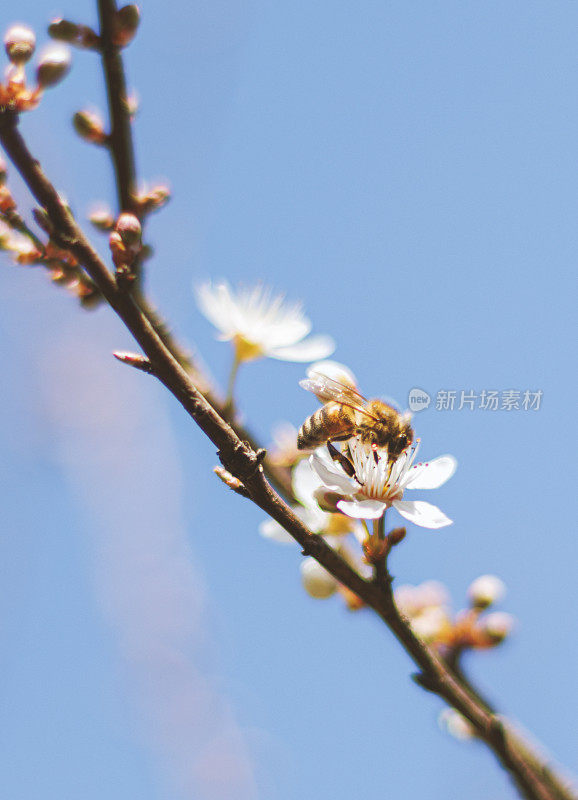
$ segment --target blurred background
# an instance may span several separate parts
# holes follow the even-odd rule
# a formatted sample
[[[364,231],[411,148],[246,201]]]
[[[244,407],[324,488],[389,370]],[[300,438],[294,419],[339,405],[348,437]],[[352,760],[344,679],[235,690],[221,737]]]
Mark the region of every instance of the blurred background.
[[[427,391],[542,390],[538,411],[424,410],[414,419],[424,458],[450,452],[459,460],[458,472],[432,499],[456,522],[440,532],[411,527],[394,555],[391,567],[399,583],[443,580],[460,608],[470,581],[482,573],[498,573],[510,590],[502,606],[519,619],[515,633],[502,648],[472,656],[465,665],[484,691],[572,771],[578,767],[576,666],[575,399],[577,388],[571,324],[575,322],[578,119],[578,5],[574,2],[382,2],[225,0],[161,3],[143,1],[141,31],[125,53],[128,79],[142,103],[135,125],[139,177],[170,182],[172,203],[150,219],[146,237],[156,249],[146,278],[151,294],[181,340],[196,346],[224,384],[232,355],[194,306],[192,284],[210,277],[252,284],[261,280],[303,302],[317,333],[331,333],[339,343],[335,356],[355,370],[365,394],[394,396],[403,406],[413,386]],[[1,681],[0,784],[5,797],[166,800],[344,799],[388,797],[505,800],[516,793],[482,745],[454,741],[436,725],[441,703],[411,682],[412,663],[369,612],[349,613],[338,600],[314,601],[299,586],[299,549],[267,542],[256,532],[262,513],[224,488],[212,473],[216,452],[159,384],[115,362],[110,352],[133,345],[107,308],[86,313],[39,270],[15,266],[3,257],[0,278],[2,352],[0,622]],[[21,120],[29,145],[81,219],[96,200],[114,201],[112,174],[106,153],[75,138],[69,119],[81,107],[105,108],[97,56],[75,50],[71,76]],[[239,406],[265,443],[279,420],[300,424],[316,403],[299,387],[303,366],[264,360],[244,367],[238,381]],[[19,20],[34,27],[40,41],[52,15],[96,24],[94,3],[23,0],[3,11],[3,25]],[[11,171],[10,183],[24,209],[30,199]],[[106,256],[106,236],[90,232]]]

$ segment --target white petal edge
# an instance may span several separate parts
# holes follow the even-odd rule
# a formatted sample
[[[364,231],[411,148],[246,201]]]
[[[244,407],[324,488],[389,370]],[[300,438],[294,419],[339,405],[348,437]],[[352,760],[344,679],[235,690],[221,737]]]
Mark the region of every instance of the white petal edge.
[[[267,350],[267,355],[275,359],[299,362],[308,362],[326,358],[334,352],[336,346],[334,341],[330,336],[324,335],[313,336],[293,345],[285,347],[274,347]]]
[[[424,501],[398,501],[392,503],[393,507],[406,519],[422,527],[433,529],[442,528],[453,523],[440,509],[433,505]]]
[[[386,504],[376,500],[371,500],[341,500],[337,502],[337,507],[345,514],[350,517],[358,519],[377,519],[382,516],[386,509]]]
[[[457,461],[452,455],[443,455],[429,462],[412,466],[403,482],[403,489],[434,489],[439,487],[452,477],[457,467]]]
[[[322,482],[326,487],[348,495],[353,493],[356,489],[356,483],[342,472],[338,472],[336,467],[331,461],[331,468],[326,462],[324,458],[316,451],[309,459],[312,469],[316,472]],[[326,459],[330,461],[329,455]]]
[[[210,281],[194,287],[198,307],[206,318],[226,337],[230,337],[233,328],[232,319],[232,310],[234,303],[229,285],[225,282],[220,282],[214,285]]]
[[[315,510],[319,510],[318,504],[314,497],[314,493],[321,485],[321,479],[312,467],[308,459],[302,460],[294,467],[292,475],[292,486],[295,497],[302,505],[309,509]]]

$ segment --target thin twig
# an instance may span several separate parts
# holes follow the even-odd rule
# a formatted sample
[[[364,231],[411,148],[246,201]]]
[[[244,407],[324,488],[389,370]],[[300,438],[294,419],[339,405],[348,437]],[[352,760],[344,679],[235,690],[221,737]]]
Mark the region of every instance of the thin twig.
[[[127,98],[126,80],[121,48],[114,44],[114,22],[117,11],[116,0],[97,0],[100,26],[100,50],[110,118],[110,135],[108,146],[113,165],[119,212],[130,211],[140,217],[143,228],[146,220],[139,213],[138,204],[134,202],[137,195],[137,180],[135,150]],[[138,279],[131,290],[133,298],[168,350],[191,377],[206,399],[237,432],[241,440],[247,442],[252,449],[257,450],[261,447],[254,435],[235,419],[231,405],[220,397],[213,380],[206,369],[202,369],[198,362],[178,344],[167,325],[142,292],[142,269],[137,264]],[[272,463],[265,457],[263,467],[270,481],[286,500],[294,501],[290,470]]]
[[[117,9],[115,0],[98,0],[98,9],[100,28],[100,42],[99,46],[102,58],[110,117],[110,131],[108,143],[118,180],[116,182],[119,211],[131,212],[140,218],[140,211],[136,202],[137,187],[134,150],[132,139],[130,116],[127,101],[127,94],[125,74],[119,47],[114,42],[114,25]]]
[[[68,209],[29,151],[19,132],[17,116],[8,112],[0,112],[0,142],[36,199],[48,214],[58,242],[73,253],[134,337],[151,363],[153,373],[162,382],[215,445],[224,468],[245,487],[251,500],[286,529],[301,546],[304,553],[312,556],[341,583],[353,592],[383,620],[419,668],[427,686],[457,710],[470,722],[479,738],[486,742],[512,777],[522,794],[530,800],[577,800],[571,791],[559,786],[555,792],[543,776],[547,768],[537,755],[531,762],[526,756],[527,748],[507,729],[499,718],[476,700],[436,654],[417,638],[395,604],[390,582],[383,586],[364,579],[343,560],[322,538],[310,532],[267,481],[261,465],[264,451],[257,451],[245,443],[199,391],[187,373],[163,342],[147,318],[131,296],[119,289],[113,275],[89,243]]]

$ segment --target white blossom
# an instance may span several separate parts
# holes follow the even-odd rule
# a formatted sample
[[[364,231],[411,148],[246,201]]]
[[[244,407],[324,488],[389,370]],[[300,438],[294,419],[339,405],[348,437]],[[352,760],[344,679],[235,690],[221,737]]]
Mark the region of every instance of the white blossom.
[[[305,557],[301,563],[300,568],[302,584],[309,595],[318,599],[324,599],[329,597],[334,594],[338,587],[338,581],[312,557]]]
[[[479,608],[485,608],[493,604],[502,599],[505,593],[505,585],[501,579],[493,575],[482,575],[472,582],[468,590],[468,595],[473,605]]]
[[[427,643],[433,642],[448,628],[449,622],[448,616],[443,607],[432,606],[426,608],[409,620],[414,634]]]
[[[514,618],[510,613],[497,611],[489,614],[482,619],[482,629],[490,638],[500,642],[504,640],[511,632],[515,623]]]
[[[290,361],[307,362],[325,358],[335,350],[335,343],[331,337],[324,335],[307,337],[311,329],[311,323],[304,314],[300,303],[287,304],[283,295],[273,295],[271,290],[261,285],[251,288],[241,288],[235,291],[225,281],[214,284],[207,282],[196,288],[197,302],[201,311],[220,332],[219,339],[234,342],[238,361],[245,361],[266,357]]]
[[[419,445],[419,441],[405,450],[393,463],[388,460],[386,448],[378,449],[365,445],[357,438],[348,439],[347,446],[354,470],[354,477],[349,477],[340,464],[332,460],[326,448],[320,448],[310,458],[311,464],[326,487],[341,494],[343,498],[336,503],[339,510],[350,517],[362,519],[376,519],[382,516],[386,509],[393,506],[404,518],[423,527],[433,529],[449,525],[452,521],[435,506],[422,500],[403,500],[404,492],[409,489],[436,489],[452,477],[457,465],[456,459],[449,455],[445,455],[425,463],[414,463]]]
[[[448,590],[441,582],[433,580],[428,580],[417,586],[406,584],[401,585],[395,589],[395,601],[397,606],[404,614],[410,618],[416,616],[428,608],[441,608],[448,609],[450,602]]]

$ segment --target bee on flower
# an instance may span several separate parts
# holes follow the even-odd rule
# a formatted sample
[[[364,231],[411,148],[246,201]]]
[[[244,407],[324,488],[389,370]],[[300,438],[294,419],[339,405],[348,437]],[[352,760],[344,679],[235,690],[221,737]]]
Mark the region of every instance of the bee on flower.
[[[302,459],[308,457],[315,450],[317,446],[307,447],[300,439],[300,432],[288,422],[279,424],[273,431],[273,445],[269,452],[269,462],[281,466],[292,467]],[[332,360],[325,360],[314,363],[307,371],[308,375],[324,376],[352,389],[356,389],[357,381],[353,373],[347,366]]]
[[[347,516],[360,519],[380,519],[388,508],[392,507],[406,519],[422,527],[436,529],[449,525],[453,522],[436,506],[422,500],[403,500],[406,490],[422,490],[439,488],[454,474],[457,464],[453,456],[445,455],[428,462],[416,462],[419,440],[406,449],[393,461],[389,457],[387,448],[376,448],[361,441],[359,437],[353,437],[346,442],[341,455],[351,466],[347,473],[342,461],[336,461],[325,448],[320,448],[311,457],[311,464],[322,482],[327,488],[341,495],[341,499],[337,501],[337,508]]]

